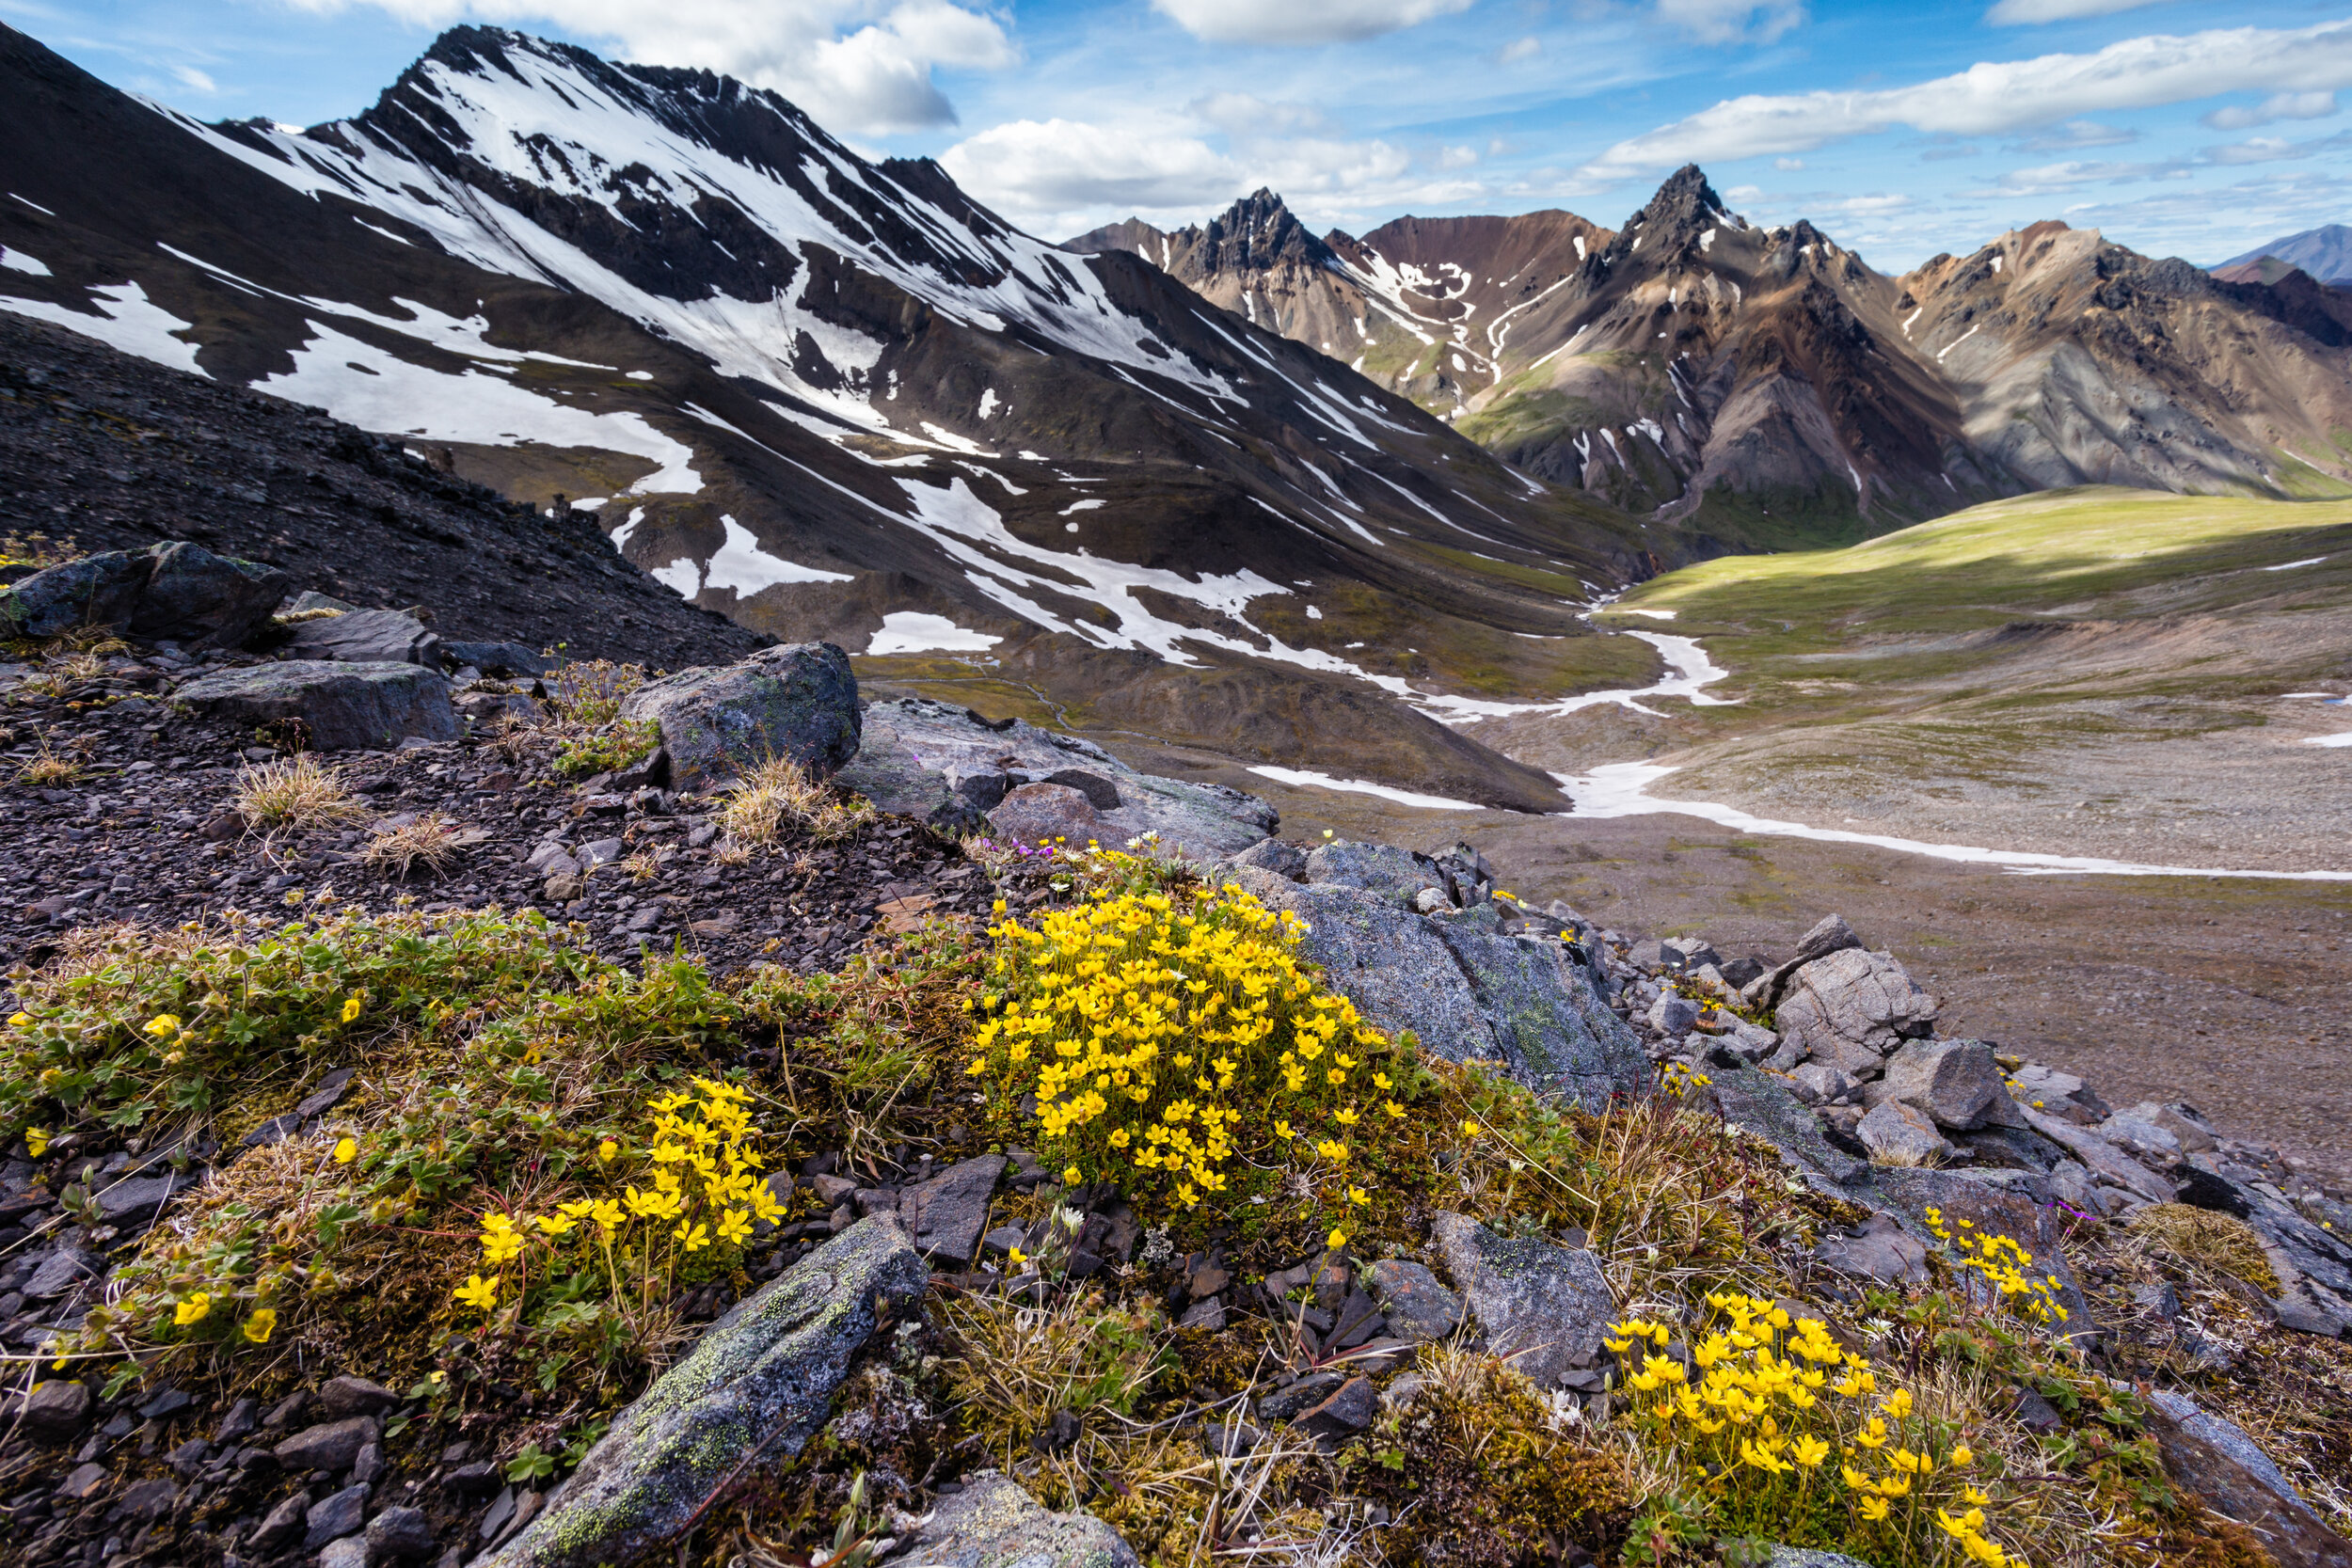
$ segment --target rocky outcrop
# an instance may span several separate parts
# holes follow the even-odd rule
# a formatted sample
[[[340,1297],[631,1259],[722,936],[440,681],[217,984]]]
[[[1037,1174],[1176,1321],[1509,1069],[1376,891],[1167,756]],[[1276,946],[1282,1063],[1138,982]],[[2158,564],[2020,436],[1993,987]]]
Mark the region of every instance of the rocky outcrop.
[[[2204,1411],[2184,1395],[2159,1391],[2150,1396],[2147,1416],[2169,1472],[2203,1506],[2248,1528],[2279,1568],[2352,1568],[2352,1543],[2324,1523],[2246,1432],[2229,1420]]]
[[[372,662],[406,662],[438,670],[442,664],[442,641],[412,614],[391,610],[355,610],[296,624],[287,651],[296,658]]]
[[[389,750],[405,739],[449,740],[458,737],[459,727],[449,683],[438,673],[406,662],[367,663],[294,660],[232,668],[207,673],[177,689],[175,699],[200,713],[252,724],[299,726],[289,742],[319,751]]]
[[[677,1532],[720,1487],[756,1479],[766,1465],[797,1454],[826,1418],[832,1396],[885,1310],[906,1307],[929,1286],[928,1269],[895,1218],[878,1214],[862,1221],[740,1303],[703,1336],[691,1354],[624,1411],[530,1527],[487,1560],[497,1568],[583,1568],[597,1562],[627,1560]]]

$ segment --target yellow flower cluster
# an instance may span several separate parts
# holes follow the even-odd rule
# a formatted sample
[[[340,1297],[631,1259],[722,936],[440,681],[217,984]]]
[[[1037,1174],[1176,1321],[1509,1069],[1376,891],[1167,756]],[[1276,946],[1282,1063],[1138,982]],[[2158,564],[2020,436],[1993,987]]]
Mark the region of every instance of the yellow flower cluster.
[[[2035,1257],[2010,1237],[1982,1231],[1964,1216],[1957,1219],[1958,1232],[1946,1225],[1942,1210],[1931,1205],[1924,1211],[1931,1232],[1949,1246],[1954,1263],[1966,1275],[1975,1275],[1997,1293],[1998,1300],[2011,1310],[2042,1323],[2063,1323],[2070,1315],[2058,1298],[2062,1284],[2054,1273],[2035,1277],[2025,1272],[2034,1266]]]
[[[989,928],[999,948],[992,970],[1001,989],[984,1000],[969,1074],[991,1077],[1009,1101],[1032,1095],[1044,1143],[1076,1176],[1166,1183],[1187,1210],[1226,1190],[1236,1154],[1276,1164],[1305,1157],[1343,1189],[1351,1130],[1367,1115],[1404,1116],[1382,1063],[1391,1044],[1345,998],[1320,988],[1301,967],[1295,945],[1305,927],[1292,911],[1271,912],[1232,883],[1216,893],[1179,901],[1160,893],[1106,895],[1043,915],[1035,930],[1010,920]]]
[[[548,1214],[516,1217],[494,1210],[485,1215],[479,1239],[488,1276],[476,1273],[453,1292],[457,1302],[486,1314],[495,1309],[505,1266],[518,1260],[532,1243],[550,1248],[570,1245],[564,1238],[585,1239],[589,1227],[610,1268],[613,1243],[633,1222],[641,1222],[630,1256],[649,1275],[657,1252],[675,1256],[701,1251],[716,1242],[737,1246],[749,1238],[755,1221],[780,1221],[787,1212],[756,1172],[764,1166],[744,1088],[696,1076],[691,1093],[662,1096],[650,1102],[652,1125],[645,1153],[649,1172],[644,1185],[628,1184],[618,1197],[581,1197],[560,1203]],[[609,1138],[598,1147],[599,1164],[610,1164],[618,1147]]]
[[[1690,1064],[1677,1060],[1669,1060],[1661,1070],[1661,1086],[1667,1092],[1678,1099],[1686,1097],[1692,1090],[1711,1085],[1711,1078]]]
[[[1615,1324],[1606,1346],[1620,1357],[1638,1419],[1654,1439],[1677,1450],[1692,1470],[1707,1473],[1709,1498],[1735,1528],[1817,1519],[1850,1540],[1899,1542],[1923,1550],[1897,1554],[1905,1561],[1938,1557],[1937,1540],[1983,1568],[2027,1568],[1985,1533],[1987,1495],[1955,1479],[1975,1458],[1963,1443],[1935,1453],[1936,1445],[1908,1389],[1882,1390],[1869,1361],[1842,1348],[1819,1319],[1795,1317],[1770,1300],[1728,1292],[1708,1295],[1711,1318],[1684,1360],[1666,1354],[1674,1335],[1670,1325],[1638,1318]]]

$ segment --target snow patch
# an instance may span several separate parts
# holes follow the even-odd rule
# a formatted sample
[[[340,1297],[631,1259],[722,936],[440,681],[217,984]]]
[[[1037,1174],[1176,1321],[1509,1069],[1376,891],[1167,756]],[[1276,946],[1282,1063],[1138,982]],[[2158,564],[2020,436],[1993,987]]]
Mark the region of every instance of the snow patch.
[[[2300,568],[2320,563],[2331,558],[2328,556],[2321,556],[2264,567],[2260,569],[2268,572],[2276,572]]]
[[[1339,779],[1322,772],[1260,765],[1249,768],[1249,772],[1295,787],[1310,787],[1372,796],[1418,809],[1459,811],[1481,811],[1489,809],[1477,803],[1417,793],[1370,782]]]
[[[1647,797],[1646,788],[1677,768],[1661,765],[1635,762],[1601,766],[1583,775],[1553,774],[1572,798],[1575,816],[1585,818],[1611,818],[1671,813],[1696,816],[1742,832],[1869,846],[1942,860],[1998,866],[2013,874],[2039,875],[2066,874],[2249,878],[2274,880],[2352,881],[2352,871],[2287,872],[2186,867],[1942,844],[1850,831],[1822,829],[1761,817],[1713,802],[1659,800]],[[2352,734],[2322,740],[2352,746]]]
[[[780,584],[808,582],[848,582],[853,576],[802,565],[770,554],[761,546],[755,535],[730,515],[722,515],[724,540],[704,569],[703,587],[732,590],[741,598]]]
[[[984,651],[1003,639],[999,636],[962,627],[945,616],[916,611],[893,611],[884,615],[882,627],[874,632],[866,653],[870,657],[930,651],[970,652]]]
[[[0,245],[0,267],[36,277],[52,277],[51,269],[41,261],[21,250],[13,250]]]
[[[2337,734],[2305,738],[2302,743],[2328,748],[2342,748],[2352,747],[2352,732]]]
[[[42,301],[0,296],[0,309],[53,323],[133,355],[169,367],[209,376],[196,360],[200,346],[176,336],[193,327],[150,301],[136,281],[117,285],[94,287],[88,291],[102,314],[90,315]],[[393,428],[379,423],[365,426],[380,430]]]
[[[1086,499],[1075,501],[1060,511],[1058,515],[1068,516],[1086,511],[1100,509],[1105,506],[1106,502],[1100,499]]]
[[[984,390],[977,406],[977,417],[983,420],[989,419],[999,404],[995,390],[992,388]]]

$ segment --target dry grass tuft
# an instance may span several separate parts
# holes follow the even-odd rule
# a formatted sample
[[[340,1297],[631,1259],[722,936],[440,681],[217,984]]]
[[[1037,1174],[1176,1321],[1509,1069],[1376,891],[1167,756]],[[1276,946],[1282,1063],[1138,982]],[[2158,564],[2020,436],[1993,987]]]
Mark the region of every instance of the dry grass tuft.
[[[16,783],[34,787],[55,787],[75,782],[81,777],[82,769],[79,764],[55,752],[45,738],[40,744],[39,754],[25,762],[18,770]]]
[[[437,816],[425,816],[406,825],[379,833],[358,854],[359,863],[384,872],[393,879],[405,879],[421,864],[433,876],[444,875],[456,863],[462,851],[453,840],[456,826]]]
[[[1099,1293],[1065,1296],[1050,1306],[1026,1305],[1005,1296],[970,1297],[947,1304],[946,1324],[962,1353],[951,1376],[958,1404],[990,1450],[1012,1461],[1063,1410],[1084,1420],[1097,1410],[1128,1414],[1161,1368],[1164,1326],[1154,1314],[1107,1304]]]
[[[2192,1267],[2227,1273],[2277,1297],[2282,1288],[2254,1230],[2233,1216],[2180,1203],[2165,1203],[2143,1208],[2130,1217],[2127,1227],[2160,1249]]]
[[[319,765],[310,753],[305,752],[241,771],[233,798],[233,808],[250,828],[283,828],[298,832],[353,822],[368,815],[367,808],[350,796],[338,770]]]
[[[870,802],[842,796],[790,759],[771,756],[745,774],[721,814],[721,828],[732,845],[763,847],[774,844],[788,825],[803,828],[822,843],[845,837],[874,814]]]

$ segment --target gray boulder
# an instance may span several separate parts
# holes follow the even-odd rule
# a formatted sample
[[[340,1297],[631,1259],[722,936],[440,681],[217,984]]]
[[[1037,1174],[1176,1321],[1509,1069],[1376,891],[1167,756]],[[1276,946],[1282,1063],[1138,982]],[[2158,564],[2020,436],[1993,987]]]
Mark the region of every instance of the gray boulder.
[[[929,1272],[897,1218],[884,1212],[862,1220],[749,1297],[709,1328],[690,1353],[623,1413],[528,1528],[486,1560],[500,1568],[582,1568],[601,1561],[626,1561],[676,1533],[721,1484],[755,1481],[764,1468],[797,1454],[826,1419],[833,1395],[872,1333],[882,1306],[907,1308],[928,1289]]]
[[[411,663],[437,670],[441,667],[442,641],[412,615],[399,610],[372,608],[300,623],[294,629],[289,651],[299,658],[353,662]]]
[[[920,1252],[961,1268],[968,1266],[978,1244],[995,1185],[1007,1161],[1000,1155],[986,1155],[958,1164],[929,1180],[901,1191],[898,1206],[898,1217]]]
[[[1229,857],[1231,864],[1265,870],[1294,881],[1305,881],[1310,855],[1302,847],[1279,839],[1270,838]]]
[[[409,663],[348,663],[301,660],[214,671],[178,688],[174,699],[199,712],[257,725],[299,722],[310,748],[320,751],[395,748],[402,739],[451,740],[460,734],[448,681],[438,673]]]
[[[1886,1060],[1883,1097],[1902,1101],[1927,1113],[1940,1128],[1970,1130],[1984,1126],[2023,1127],[2026,1121],[2010,1093],[1989,1046],[1975,1039],[1907,1040]]]
[[[2019,1110],[2031,1130],[2065,1148],[2101,1180],[2130,1193],[2147,1202],[2167,1202],[2174,1196],[2171,1183],[2159,1177],[2095,1131],[2023,1105]]]
[[[1862,1117],[1854,1132],[1878,1163],[1904,1167],[1937,1164],[1956,1153],[1955,1148],[1944,1137],[1929,1114],[1904,1101],[1889,1100],[1879,1104]]]
[[[1530,1240],[1502,1238],[1464,1215],[1443,1212],[1432,1222],[1433,1240],[1492,1351],[1542,1388],[1557,1387],[1568,1372],[1593,1365],[1613,1312],[1611,1291],[1592,1253]]]
[[[0,613],[16,636],[39,639],[55,636],[79,625],[110,625],[143,641],[175,641],[190,647],[239,647],[265,624],[291,582],[286,574],[265,564],[217,555],[189,542],[160,543],[144,551],[107,551],[40,571],[0,593]]]
[[[24,1401],[19,1416],[22,1432],[37,1443],[63,1444],[76,1436],[87,1420],[93,1406],[93,1394],[85,1384],[74,1381],[50,1380],[37,1384]]]
[[[1791,958],[1749,982],[1747,990],[1753,992],[1751,999],[1769,1008],[1778,1005],[1790,976],[1805,965],[1838,951],[1862,948],[1863,942],[1840,914],[1833,913],[1825,917],[1801,938]]]
[[[1849,947],[1807,963],[1795,973],[1773,1021],[1782,1041],[1772,1064],[1785,1069],[1807,1059],[1822,1060],[1858,1077],[1877,1077],[1884,1059],[1906,1039],[1929,1035],[1938,1011],[1935,1004],[1890,956]]]
[[[1518,1082],[1565,1101],[1597,1110],[1615,1097],[1645,1093],[1654,1082],[1651,1065],[1636,1036],[1603,1000],[1577,951],[1556,940],[1489,934],[1463,916],[1427,919],[1466,980],[1494,1045],[1486,1054],[1504,1059]]]
[[[859,753],[838,775],[840,784],[864,795],[882,811],[925,818],[950,832],[988,832],[987,814],[1022,785],[1091,775],[1098,799],[1107,786],[1114,809],[1089,799],[1100,820],[1092,834],[1111,847],[1146,833],[1157,833],[1162,853],[1183,850],[1202,861],[1231,855],[1264,839],[1279,823],[1279,814],[1262,799],[1220,785],[1197,784],[1139,773],[1089,741],[1041,729],[1021,720],[992,722],[966,709],[922,698],[869,704],[865,709]]]
[[[1104,818],[1084,793],[1069,785],[1041,782],[1021,785],[1009,791],[1000,804],[986,814],[993,834],[1017,843],[1035,846],[1063,841],[1074,848],[1104,840],[1110,835]]]
[[[907,1542],[905,1560],[930,1568],[1138,1568],[1138,1557],[1110,1527],[1084,1513],[1057,1513],[1046,1510],[1010,1478],[992,1469],[963,1477],[962,1490],[941,1498]]]
[[[831,777],[860,750],[861,718],[855,681],[845,651],[832,643],[803,643],[765,648],[732,666],[693,668],[648,682],[623,699],[622,718],[658,722],[677,788],[695,788],[727,778],[771,756],[791,759],[818,777]]]

